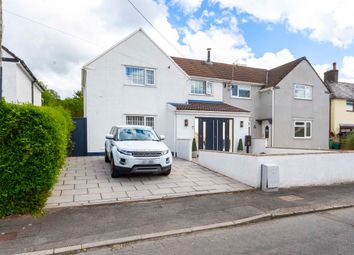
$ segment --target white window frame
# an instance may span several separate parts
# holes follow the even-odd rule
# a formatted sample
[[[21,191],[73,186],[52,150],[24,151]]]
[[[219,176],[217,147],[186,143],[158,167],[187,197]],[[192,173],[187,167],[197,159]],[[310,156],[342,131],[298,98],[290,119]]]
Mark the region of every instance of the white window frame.
[[[349,112],[354,112],[354,100],[346,100],[346,111]],[[348,108],[348,105],[351,104],[351,109]]]
[[[294,120],[293,123],[293,138],[296,139],[312,139],[312,134],[313,130],[312,125],[312,121],[306,120]],[[297,127],[303,127],[304,129],[304,135],[303,137],[299,137],[295,136],[295,128]],[[310,135],[307,134],[307,123],[311,124],[310,125]],[[298,123],[304,123],[302,124],[296,124]]]
[[[296,84],[298,83],[294,84],[294,87],[293,91],[294,97],[295,99],[306,100],[312,100],[313,96],[313,86],[302,84]],[[296,91],[299,90],[303,90],[304,93],[304,97],[298,96],[296,95]],[[309,89],[310,91],[310,95],[308,98],[306,94],[306,89]]]
[[[201,95],[212,96],[213,94],[213,83],[210,81],[194,79],[191,80],[190,90],[190,94],[195,95]],[[202,87],[203,92],[201,93],[199,93],[193,92],[192,88],[193,86],[193,82],[198,82],[202,83],[203,89]]]
[[[129,65],[125,66],[125,71],[124,75],[125,75],[126,84],[130,85],[141,86],[156,86],[156,69],[152,68],[148,68],[136,66],[127,66]],[[127,75],[127,68],[129,68],[142,69],[144,73],[144,82],[142,83],[135,83],[130,81]],[[147,80],[147,71],[153,71],[153,75],[154,83],[148,83]]]
[[[128,123],[128,117],[138,117],[143,118],[143,125],[146,126],[147,126],[147,118],[151,118],[153,119],[153,123],[152,127],[151,125],[148,125],[154,129],[156,125],[156,116],[150,115],[143,115],[129,114],[125,114],[125,121],[126,125],[141,125],[139,124],[134,124]]]
[[[231,98],[246,99],[251,99],[251,92],[252,88],[251,85],[245,85],[235,84],[231,84],[230,94]],[[249,97],[246,97],[240,96],[240,90],[245,90],[249,91]],[[237,86],[237,96],[233,95],[233,86]]]

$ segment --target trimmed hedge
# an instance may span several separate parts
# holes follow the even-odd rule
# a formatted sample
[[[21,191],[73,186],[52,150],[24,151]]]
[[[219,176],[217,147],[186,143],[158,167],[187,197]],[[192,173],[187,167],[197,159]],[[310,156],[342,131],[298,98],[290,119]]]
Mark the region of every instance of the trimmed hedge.
[[[51,190],[56,181],[58,175],[67,155],[67,150],[70,139],[70,134],[73,129],[74,125],[69,114],[64,110],[60,108],[38,107],[31,105],[19,105],[6,103],[2,100],[0,103],[0,216],[15,214],[36,213],[42,209]]]
[[[341,147],[346,150],[354,150],[354,132],[352,132],[348,134],[343,138],[342,143],[343,146]]]

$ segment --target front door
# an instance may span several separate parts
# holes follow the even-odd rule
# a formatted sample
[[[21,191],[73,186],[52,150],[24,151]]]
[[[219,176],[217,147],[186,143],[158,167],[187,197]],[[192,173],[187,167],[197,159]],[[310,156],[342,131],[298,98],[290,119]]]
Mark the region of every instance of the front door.
[[[198,118],[198,148],[201,149],[210,150],[227,151],[231,151],[230,148],[232,148],[232,144],[230,134],[232,137],[232,119],[222,118]]]

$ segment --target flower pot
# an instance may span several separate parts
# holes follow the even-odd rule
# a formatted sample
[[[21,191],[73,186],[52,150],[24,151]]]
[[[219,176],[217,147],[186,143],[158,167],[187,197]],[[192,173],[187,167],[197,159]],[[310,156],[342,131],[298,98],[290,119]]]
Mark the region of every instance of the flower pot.
[[[198,152],[196,151],[192,151],[192,158],[197,158],[198,156]]]

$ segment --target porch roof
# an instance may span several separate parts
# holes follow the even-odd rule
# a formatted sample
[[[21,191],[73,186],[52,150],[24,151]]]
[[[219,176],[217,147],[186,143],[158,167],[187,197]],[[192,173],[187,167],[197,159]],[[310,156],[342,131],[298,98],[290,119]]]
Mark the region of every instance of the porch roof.
[[[191,101],[191,100],[184,104],[176,103],[169,103],[177,108],[176,109],[176,110],[189,111],[201,111],[220,112],[242,112],[246,113],[250,111],[246,110],[221,102],[215,101],[217,102],[205,101]]]

